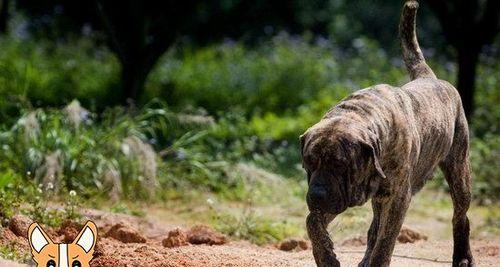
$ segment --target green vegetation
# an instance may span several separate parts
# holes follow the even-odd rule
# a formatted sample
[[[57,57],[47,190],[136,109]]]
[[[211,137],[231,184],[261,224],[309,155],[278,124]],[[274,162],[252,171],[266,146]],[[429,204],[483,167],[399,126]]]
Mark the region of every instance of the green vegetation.
[[[16,180],[4,185],[0,188],[0,217],[5,219],[17,214],[24,214],[28,215],[34,220],[50,226],[60,226],[65,220],[80,220],[80,215],[78,209],[81,198],[77,195],[75,191],[71,191],[61,190],[61,192],[55,192],[53,187],[44,187],[41,185],[36,185],[32,182],[23,180],[21,177],[16,177]],[[50,206],[50,202],[55,200],[65,204],[62,209],[58,209],[54,206]],[[0,176],[2,180],[10,174],[5,173]]]
[[[128,211],[118,200],[138,200],[150,203],[168,200],[182,201],[195,194],[211,194],[220,201],[243,204],[243,212],[213,209],[210,213],[216,228],[235,237],[247,239],[259,244],[279,240],[291,235],[303,234],[302,223],[303,210],[294,221],[254,213],[251,207],[264,206],[283,201],[303,201],[305,190],[297,139],[302,132],[318,120],[333,105],[354,90],[380,83],[403,84],[408,79],[399,59],[391,58],[369,39],[358,39],[356,45],[348,52],[343,52],[335,47],[315,45],[300,38],[282,35],[251,49],[239,43],[226,43],[199,49],[173,49],[161,59],[146,84],[146,92],[138,106],[127,108],[111,107],[117,99],[113,93],[117,83],[118,67],[116,60],[108,50],[96,47],[88,40],[72,40],[57,45],[6,38],[0,40],[0,179],[0,217],[9,218],[20,205],[23,211],[50,225],[57,225],[65,219],[75,217],[75,202],[69,192],[76,192],[78,198],[94,203],[111,201],[114,211]],[[498,87],[500,76],[500,62],[483,60],[479,73],[477,93],[478,108],[472,122],[472,165],[474,172],[474,200],[483,205],[497,203],[500,192],[500,131],[500,93]],[[454,69],[440,67],[448,64],[430,61],[440,77],[453,81]],[[353,210],[344,222],[355,225],[364,225],[365,211]],[[69,202],[64,211],[42,212],[50,200]],[[432,182],[440,190],[448,188],[440,176]],[[78,99],[87,110],[71,99]],[[136,216],[144,213],[131,211]]]
[[[28,251],[22,255],[23,254],[19,252],[19,249],[16,249],[16,242],[12,242],[5,245],[0,245],[0,257],[3,259],[11,260],[15,260],[23,262],[27,262],[31,259],[31,255]]]

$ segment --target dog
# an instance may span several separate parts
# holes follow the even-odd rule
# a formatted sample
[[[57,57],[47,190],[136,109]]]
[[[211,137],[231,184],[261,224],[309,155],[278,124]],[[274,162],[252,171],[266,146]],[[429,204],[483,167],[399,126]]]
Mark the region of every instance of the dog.
[[[341,266],[333,250],[333,244],[327,232],[327,226],[336,216],[350,207],[362,205],[371,199],[373,218],[368,233],[366,253],[358,266],[389,267],[396,240],[403,223],[412,195],[418,192],[431,177],[437,167],[441,168],[449,185],[454,209],[452,222],[454,243],[453,254],[453,266],[475,266],[469,243],[469,221],[466,214],[471,200],[471,173],[469,159],[469,131],[460,96],[457,91],[450,83],[438,79],[426,62],[419,46],[416,35],[416,14],[419,2],[411,0],[404,3],[400,23],[400,36],[404,61],[411,78],[410,82],[399,88],[384,84],[358,91],[349,96],[328,111],[321,121],[309,128],[300,138],[300,142],[303,168],[307,171],[308,189],[306,199],[309,211],[306,222],[308,234],[312,243],[314,259],[318,266]]]
[[[97,226],[89,220],[71,244],[58,244],[54,243],[41,227],[36,223],[31,224],[28,230],[28,239],[31,249],[32,256],[38,267],[89,267],[92,259],[97,238]]]

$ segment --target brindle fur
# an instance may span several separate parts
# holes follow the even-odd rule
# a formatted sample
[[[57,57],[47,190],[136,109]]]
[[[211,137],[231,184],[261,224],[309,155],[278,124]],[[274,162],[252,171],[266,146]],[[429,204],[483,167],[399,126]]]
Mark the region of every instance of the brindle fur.
[[[415,31],[415,21],[418,5],[417,1],[406,1],[401,17],[400,30],[404,59],[412,81],[399,88],[383,84],[355,92],[335,106],[316,124],[307,130],[300,138],[304,168],[308,174],[309,187],[307,201],[310,212],[307,218],[307,230],[313,246],[313,255],[318,266],[340,266],[333,249],[333,245],[326,228],[334,217],[349,207],[361,205],[371,198],[374,218],[368,231],[367,250],[359,266],[389,266],[396,239],[404,220],[412,195],[419,191],[432,176],[437,166],[441,168],[449,185],[454,208],[453,223],[454,250],[453,255],[453,266],[475,266],[469,244],[469,222],[466,215],[471,199],[471,174],[469,160],[469,138],[468,127],[458,92],[450,83],[438,79],[426,63],[418,44]]]

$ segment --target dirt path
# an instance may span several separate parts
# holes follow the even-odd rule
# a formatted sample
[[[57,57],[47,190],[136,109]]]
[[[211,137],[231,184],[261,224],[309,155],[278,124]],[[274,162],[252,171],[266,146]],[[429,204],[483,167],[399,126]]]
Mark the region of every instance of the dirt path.
[[[300,267],[315,266],[310,250],[295,252],[286,252],[275,249],[258,247],[247,243],[237,242],[219,246],[193,245],[174,248],[165,248],[160,243],[132,244],[120,244],[113,240],[105,239],[101,241],[104,251],[109,251],[104,255],[99,256],[93,266],[160,266],[211,267],[230,266],[234,267],[247,266],[269,266]],[[416,244],[398,244],[392,260],[391,266],[451,266],[451,244],[447,242],[421,242]],[[474,251],[478,266],[498,266],[499,256],[499,245],[487,242],[473,242]],[[342,266],[356,266],[364,254],[364,247],[343,247],[336,250]],[[0,266],[19,266],[6,261],[0,261]]]
[[[160,244],[134,245],[120,246],[120,249],[115,251],[111,257],[116,259],[124,257],[130,266],[187,266],[191,267],[200,266],[208,267],[231,266],[235,267],[246,266],[271,266],[298,267],[315,266],[311,250],[296,252],[286,252],[275,249],[258,247],[248,244],[238,242],[219,246],[209,246],[203,245],[172,248],[163,248]],[[398,244],[393,257],[391,266],[451,266],[451,242],[422,242],[414,244]],[[493,244],[486,242],[473,242],[478,266],[498,266],[499,244]],[[357,266],[364,253],[364,247],[342,247],[337,250],[338,257],[343,266]],[[115,245],[107,243],[103,245],[115,250]]]
[[[222,245],[187,245],[169,248],[162,245],[162,241],[175,226],[166,226],[143,219],[125,215],[111,214],[99,211],[89,210],[84,215],[96,222],[99,227],[100,237],[92,266],[146,266],[157,267],[161,266],[172,267],[176,266],[193,267],[216,267],[225,266],[238,267],[267,266],[300,267],[315,266],[311,250],[285,252],[278,249],[273,246],[261,247],[242,241],[231,241]],[[397,244],[391,266],[451,266],[452,241],[435,241],[431,240],[405,244]],[[478,266],[499,266],[500,256],[500,241],[473,241],[472,245]],[[336,246],[336,252],[342,266],[357,266],[363,255],[365,247],[361,245],[350,245],[346,246]],[[134,233],[146,239],[144,243],[125,243],[112,237],[105,237],[105,233],[112,227],[118,224],[124,225],[128,229],[134,229]],[[17,236],[11,229],[1,229],[0,243],[17,242],[16,248],[22,253],[27,253],[28,246],[25,237]],[[71,233],[75,234],[75,230],[72,225],[67,225],[65,229],[49,229],[49,234],[59,241],[68,238]],[[10,263],[0,260],[0,266],[15,266]]]

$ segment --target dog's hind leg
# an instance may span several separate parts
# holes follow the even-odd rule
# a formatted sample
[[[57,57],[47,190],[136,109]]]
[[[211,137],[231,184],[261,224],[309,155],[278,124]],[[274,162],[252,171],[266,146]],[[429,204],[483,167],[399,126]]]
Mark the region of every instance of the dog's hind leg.
[[[448,156],[440,165],[449,186],[454,209],[453,220],[452,218],[454,243],[453,260],[453,267],[460,267],[475,266],[473,257],[471,253],[469,239],[469,221],[466,214],[469,208],[471,200],[471,173],[469,159],[469,145],[467,124],[463,115],[459,122],[457,122],[453,143]]]
[[[372,200],[372,205],[373,217],[367,236],[367,248],[364,256],[362,260],[359,264],[358,267],[368,267],[371,254],[376,242],[378,230],[380,223],[381,204],[378,202],[374,200]]]

